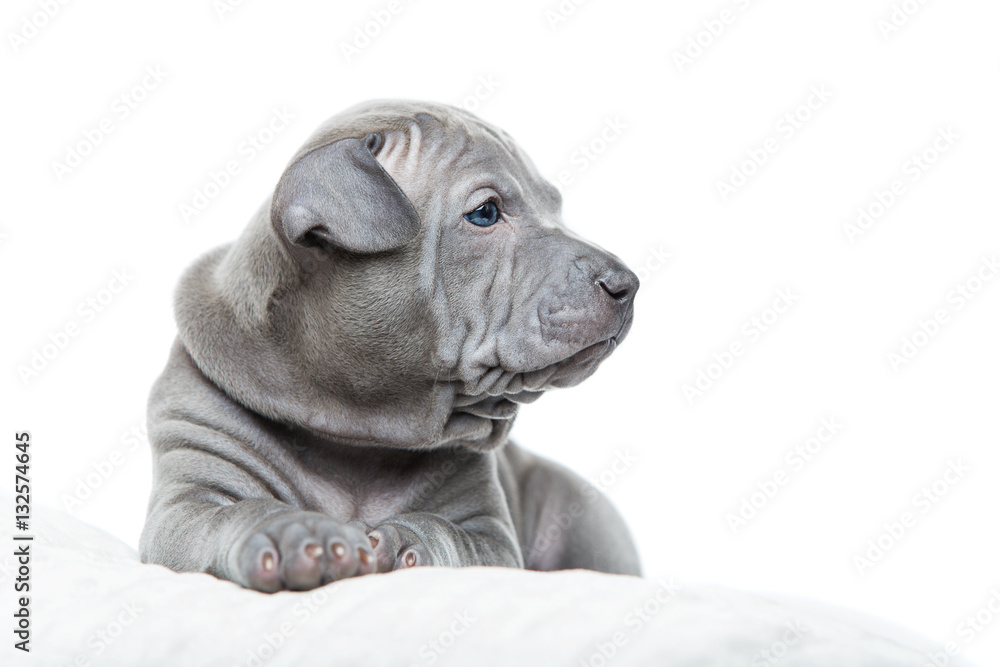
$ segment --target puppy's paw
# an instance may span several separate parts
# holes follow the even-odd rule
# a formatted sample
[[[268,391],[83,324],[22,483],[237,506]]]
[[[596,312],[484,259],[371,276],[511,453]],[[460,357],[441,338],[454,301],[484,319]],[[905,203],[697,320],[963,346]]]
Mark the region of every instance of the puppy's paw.
[[[377,526],[367,534],[375,554],[378,572],[387,572],[405,568],[435,565],[429,551],[415,532],[407,528],[387,523],[383,523]]]
[[[302,512],[290,516],[286,515],[266,521],[236,547],[235,561],[240,577],[247,587],[264,592],[273,592],[283,590],[307,590],[341,579],[375,572],[376,562],[368,538],[361,530],[341,523],[322,514],[310,512]]]

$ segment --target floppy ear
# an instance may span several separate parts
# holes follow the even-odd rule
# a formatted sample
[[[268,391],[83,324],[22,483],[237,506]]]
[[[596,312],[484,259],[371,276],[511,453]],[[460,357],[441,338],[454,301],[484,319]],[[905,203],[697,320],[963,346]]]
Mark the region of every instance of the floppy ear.
[[[343,139],[309,152],[289,166],[280,179],[272,198],[271,218],[274,228],[291,243],[305,246],[334,247],[357,253],[378,253],[398,248],[414,237],[419,230],[419,216],[407,197],[374,157],[384,140],[380,134],[374,133],[364,138]]]

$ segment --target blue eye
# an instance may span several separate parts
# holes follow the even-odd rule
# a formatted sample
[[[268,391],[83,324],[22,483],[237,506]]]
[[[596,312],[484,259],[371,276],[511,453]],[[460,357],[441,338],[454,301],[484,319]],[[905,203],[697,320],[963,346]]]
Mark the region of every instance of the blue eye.
[[[491,226],[497,222],[499,218],[499,210],[495,203],[491,201],[487,201],[474,210],[464,215],[465,219],[473,224],[483,227],[487,227]]]

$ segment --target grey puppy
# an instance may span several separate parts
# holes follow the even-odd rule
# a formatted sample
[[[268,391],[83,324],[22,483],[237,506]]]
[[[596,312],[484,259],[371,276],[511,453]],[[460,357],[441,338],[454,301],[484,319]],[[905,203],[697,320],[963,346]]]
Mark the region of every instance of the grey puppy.
[[[516,447],[506,438],[519,404],[532,402],[547,388],[574,386],[593,373],[629,331],[638,279],[616,257],[570,233],[560,221],[560,197],[506,133],[459,109],[429,103],[385,101],[361,104],[325,122],[294,156],[271,196],[236,242],[207,254],[186,272],[175,295],[179,337],[149,399],[149,432],[154,452],[154,485],[141,542],[142,559],[181,571],[202,571],[263,591],[308,589],[346,577],[421,565],[523,567],[536,570],[583,568],[615,573],[639,574],[638,557],[624,522],[608,501],[579,476]]]

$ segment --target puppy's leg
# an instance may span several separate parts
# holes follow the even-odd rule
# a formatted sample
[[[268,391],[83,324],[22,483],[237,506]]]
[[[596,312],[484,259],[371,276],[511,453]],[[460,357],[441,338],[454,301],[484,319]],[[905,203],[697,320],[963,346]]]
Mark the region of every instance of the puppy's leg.
[[[361,525],[373,542],[380,572],[422,565],[448,566],[452,567],[481,566],[524,567],[516,531],[503,488],[498,479],[498,461],[495,453],[454,450],[445,455],[444,471],[431,475],[423,475],[420,482],[410,487],[409,494],[412,500],[402,513],[383,519],[376,526]]]
[[[454,523],[436,514],[424,513],[406,513],[380,523],[368,532],[373,545],[380,572],[410,567],[431,565],[452,567],[479,566],[524,567],[516,536],[509,522],[495,517],[482,515]]]
[[[519,517],[517,522],[526,569],[543,571],[580,568],[610,573],[641,575],[638,554],[629,531],[622,517],[606,497],[580,476],[554,463],[531,454],[509,442],[501,455],[506,491],[509,496],[515,496]]]
[[[146,524],[139,544],[143,562],[162,564],[178,571],[206,572],[256,590],[309,589],[337,579],[375,571],[374,555],[364,532],[321,513],[305,511],[307,504],[292,482],[299,466],[264,420],[236,404],[202,374],[179,341],[174,345],[168,365],[150,395],[150,437],[154,458],[154,482]]]
[[[368,539],[362,531],[321,513],[304,511],[267,495],[267,487],[245,470],[209,453],[195,450],[173,450],[157,460],[157,477],[148,517],[140,542],[142,562],[162,564],[175,570],[206,572],[256,590],[267,592],[310,589],[338,579],[375,572],[376,563]]]

